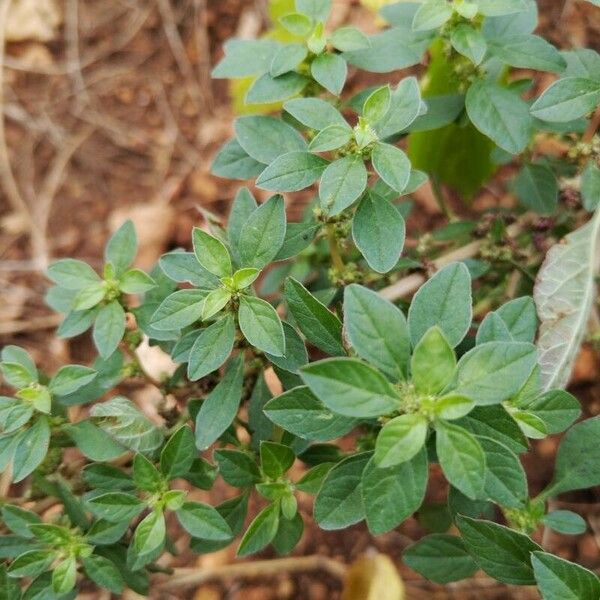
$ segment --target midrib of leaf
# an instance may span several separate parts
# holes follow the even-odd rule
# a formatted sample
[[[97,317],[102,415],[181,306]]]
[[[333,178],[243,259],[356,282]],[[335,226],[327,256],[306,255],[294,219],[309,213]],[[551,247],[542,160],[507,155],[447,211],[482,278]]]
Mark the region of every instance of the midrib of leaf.
[[[550,251],[539,273],[534,290],[534,298],[541,322],[538,346],[542,359],[545,349],[539,346],[545,332],[563,324],[566,319],[575,316],[575,321],[571,328],[572,335],[568,338],[566,343],[557,344],[547,349],[563,347],[562,359],[558,365],[554,365],[550,373],[544,369],[544,364],[540,361],[543,384],[545,391],[554,387],[564,387],[568,382],[571,370],[569,366],[573,361],[583,338],[591,309],[595,290],[594,273],[597,267],[600,230],[600,209],[598,209],[590,221],[580,229],[566,236],[565,243],[554,246]],[[581,269],[575,271],[571,270],[570,275],[565,279],[561,279],[559,286],[548,296],[540,292],[540,285],[544,283],[544,275],[549,270],[555,269],[557,265],[561,265],[564,258],[572,263],[574,259],[569,256],[584,244],[589,244],[588,253]],[[563,308],[560,312],[548,305],[564,288],[567,282],[571,281],[584,272],[588,273],[587,284],[584,290],[584,295],[578,306],[571,306],[571,311],[565,312]],[[572,238],[576,238],[572,245],[567,245]],[[544,313],[549,314],[544,320]],[[589,228],[590,236],[586,235]]]

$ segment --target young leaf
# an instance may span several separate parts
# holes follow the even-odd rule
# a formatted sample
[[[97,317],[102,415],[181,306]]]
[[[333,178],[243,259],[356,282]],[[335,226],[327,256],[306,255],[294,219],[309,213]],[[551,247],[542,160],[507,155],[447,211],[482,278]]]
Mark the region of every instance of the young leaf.
[[[199,263],[208,271],[219,277],[227,277],[232,275],[232,270],[231,259],[228,251],[222,242],[200,229],[196,227],[192,233],[194,252]]]
[[[274,78],[270,74],[266,73],[254,81],[247,93],[245,99],[246,104],[266,104],[284,101],[301,93],[309,81],[307,77],[296,72],[292,71]]]
[[[307,127],[318,131],[322,130],[332,125],[337,125],[348,128],[347,122],[338,110],[328,102],[317,98],[300,98],[287,101],[284,105],[284,109],[298,121]]]
[[[266,441],[262,441],[260,445],[260,455],[262,468],[266,476],[275,480],[283,476],[290,468],[293,464],[295,459],[295,455],[292,449],[282,444]]]
[[[98,374],[96,370],[88,367],[77,365],[70,365],[62,367],[54,376],[49,383],[49,391],[56,396],[64,396],[74,392],[95,379]]]
[[[356,426],[357,421],[351,418],[343,417],[332,412],[321,403],[310,391],[307,387],[301,386],[292,389],[266,403],[263,411],[272,422],[300,438],[318,441],[328,441],[343,436]]]
[[[117,276],[122,275],[132,263],[135,257],[137,250],[137,236],[132,221],[128,220],[119,227],[108,241],[105,250],[105,261],[113,265]]]
[[[428,466],[426,453],[424,448],[410,460],[391,467],[383,469],[377,466],[373,458],[368,462],[363,472],[361,490],[368,528],[373,535],[379,535],[387,532],[396,527],[413,514],[421,505],[425,496],[428,477]]]
[[[220,437],[233,421],[237,413],[242,396],[243,374],[244,363],[241,357],[235,357],[228,366],[224,376],[203,402],[196,418],[196,430],[195,445],[200,450],[205,450]]]
[[[505,583],[516,585],[535,585],[535,580],[531,563],[531,552],[541,551],[540,547],[527,536],[501,525],[487,521],[474,519],[458,515],[456,521],[466,548],[480,568],[493,578]]]
[[[101,282],[101,279],[95,271],[88,264],[78,260],[72,259],[62,259],[50,265],[47,273],[49,278],[58,285],[69,290],[80,290],[87,287]]]
[[[351,205],[361,196],[367,185],[367,172],[362,157],[355,155],[350,155],[330,163],[323,173],[319,187],[319,195],[321,207],[332,217],[340,213]]]
[[[553,555],[540,551],[534,551],[531,559],[536,582],[544,600],[579,600],[596,598],[600,597],[600,580],[596,574],[580,566]]]
[[[548,434],[554,434],[562,432],[572,425],[581,415],[581,408],[577,399],[566,391],[562,390],[550,390],[540,396],[518,403],[520,407],[534,414],[544,422]]]
[[[344,325],[349,340],[354,349],[360,357],[378,368],[395,380],[405,379],[410,355],[410,338],[405,318],[401,310],[375,292],[357,284],[353,284],[346,287],[344,293]]]
[[[246,556],[255,553],[259,551],[272,542],[276,535],[279,525],[279,505],[275,503],[268,506],[257,515],[248,528],[241,541],[237,551],[237,556]]]
[[[198,502],[185,502],[181,508],[176,511],[177,517],[183,528],[193,536],[209,540],[228,540],[232,538],[232,531],[228,524],[215,508],[206,504]]]
[[[514,182],[514,189],[520,201],[525,207],[542,215],[546,215],[551,214],[555,211],[558,204],[558,196],[559,192],[557,179],[552,170],[546,165],[527,163],[520,170]]]
[[[372,193],[366,193],[360,202],[353,221],[352,234],[355,243],[371,268],[379,273],[385,273],[391,270],[399,260],[405,242],[405,223],[403,217],[395,206],[387,200]]]
[[[16,444],[14,448],[14,455],[12,471],[12,481],[16,483],[21,481],[35,470],[47,456],[50,440],[50,426],[46,417],[39,417],[30,428],[27,429],[23,434],[18,436]]]
[[[248,155],[258,161],[267,165],[283,154],[290,152],[306,150],[306,143],[300,134],[292,127],[283,121],[269,116],[247,116],[236,119],[234,127],[238,142]]]
[[[161,474],[151,461],[141,454],[136,454],[133,464],[133,479],[137,489],[153,493],[160,491],[163,486],[164,481]]]
[[[217,154],[211,166],[211,173],[219,177],[244,180],[254,178],[261,174],[264,169],[264,165],[247,155],[247,154],[235,139],[227,142],[220,150]]]
[[[419,115],[421,110],[421,99],[418,81],[415,77],[407,77],[399,82],[398,86],[392,93],[390,107],[386,114],[375,126],[380,138],[385,140],[391,136],[404,130],[412,124]]]
[[[534,298],[541,324],[537,345],[539,352],[539,364],[541,368],[543,390],[565,387],[569,380],[574,362],[578,354],[582,339],[585,334],[592,305],[596,296],[596,286],[594,280],[596,269],[596,258],[600,242],[600,210],[597,210],[592,219],[587,224],[566,236],[563,242],[552,247],[548,253],[538,273],[534,290]]]
[[[154,560],[162,552],[166,539],[166,527],[164,515],[161,510],[155,509],[146,516],[138,525],[134,533],[127,557],[127,564],[134,571],[139,569]]]
[[[426,578],[440,584],[445,584],[471,577],[478,570],[478,566],[468,552],[460,538],[451,535],[441,534],[433,534],[425,537],[408,547],[404,552],[402,556],[403,561],[406,565]]]
[[[88,499],[87,504],[91,512],[96,516],[110,522],[117,523],[130,520],[137,516],[144,508],[145,504],[136,497],[130,494],[122,492],[108,492]]]
[[[295,0],[296,9],[300,12],[310,17],[316,21],[320,21],[322,22],[326,21],[329,16],[331,9],[331,0]]]
[[[232,298],[232,294],[228,289],[222,288],[218,288],[208,293],[205,298],[202,307],[202,320],[206,321],[226,307]]]
[[[329,471],[320,489],[314,504],[314,518],[321,528],[325,530],[332,530],[343,529],[361,521],[365,516],[365,511],[362,500],[362,475],[368,462],[371,457],[371,453],[363,453],[345,458]]]
[[[428,430],[428,423],[426,418],[418,414],[403,414],[386,423],[378,435],[375,448],[374,460],[377,467],[383,469],[395,466],[410,460],[421,451],[425,443]]]
[[[57,564],[52,573],[52,589],[55,594],[60,595],[65,594],[71,591],[75,585],[77,574],[77,559],[73,556],[69,556]]]
[[[341,125],[335,124],[328,126],[319,132],[311,141],[309,145],[309,150],[316,153],[332,151],[345,146],[349,143],[353,136],[352,130],[347,124]]]
[[[551,84],[534,103],[531,108],[531,114],[535,117],[544,121],[555,122],[568,122],[586,115],[595,109],[600,102],[600,82],[582,77],[566,77]]]
[[[478,440],[466,430],[459,426],[443,421],[437,421],[435,425],[436,431],[436,452],[444,474],[451,484],[468,497],[472,499],[480,498],[484,490],[486,477],[486,456]]]
[[[370,47],[370,42],[368,37],[359,30],[353,27],[341,27],[332,33],[329,40],[333,47],[342,52],[352,51],[364,49]]]
[[[411,370],[412,380],[417,391],[425,395],[434,395],[439,393],[451,383],[456,373],[456,358],[453,350],[439,327],[435,326],[428,330],[415,347],[411,360]]]
[[[334,95],[339,96],[344,86],[347,76],[347,63],[339,54],[321,54],[314,59],[311,64],[311,76],[328,91]]]
[[[205,299],[209,293],[205,290],[191,289],[185,289],[176,291],[165,298],[151,317],[152,326],[157,330],[164,331],[180,330],[197,321],[201,318]]]
[[[194,343],[189,355],[188,368],[188,376],[191,381],[196,381],[207,375],[217,369],[224,363],[231,353],[235,339],[235,323],[232,314],[228,314],[223,317],[202,331]]]
[[[566,510],[557,510],[546,515],[543,519],[544,524],[557,532],[569,535],[579,535],[584,533],[587,529],[587,523],[581,516],[576,513]]]
[[[458,375],[456,392],[472,398],[480,405],[487,405],[500,403],[517,393],[525,383],[531,374],[536,364],[537,354],[535,347],[531,343],[517,342],[488,342],[475,347],[461,358],[458,364]]]
[[[529,141],[532,131],[532,119],[529,113],[529,107],[516,93],[493,82],[481,80],[471,85],[466,95],[466,108],[469,118],[478,130],[490,138],[501,148],[512,154],[518,154],[525,148]]]
[[[315,395],[329,408],[334,412],[345,416],[356,417],[377,417],[395,410],[399,405],[400,401],[394,389],[384,376],[368,365],[356,359],[350,358],[331,358],[312,363],[301,368],[300,373],[302,379]]]
[[[288,308],[302,332],[311,343],[330,355],[344,355],[345,351],[341,341],[342,324],[339,319],[320,302],[299,282],[292,278],[288,278],[285,283],[285,297]]]
[[[482,62],[487,50],[487,43],[485,38],[481,32],[469,25],[463,24],[455,27],[451,34],[451,42],[454,49],[459,53],[471,60],[473,64],[478,65]]]
[[[322,157],[306,152],[292,152],[278,157],[263,171],[256,181],[257,187],[268,190],[279,192],[289,192],[301,190],[309,186],[319,178],[329,162]]]
[[[262,269],[276,257],[284,242],[286,230],[286,219],[284,201],[282,195],[276,195],[256,209],[248,218],[241,230],[238,245],[241,263],[244,266]]]
[[[386,184],[399,193],[403,192],[409,180],[411,169],[410,161],[404,152],[398,148],[389,144],[378,143],[373,147],[372,157],[373,167]]]
[[[120,595],[123,591],[124,583],[123,578],[114,563],[104,557],[96,555],[82,558],[82,564],[86,574],[99,587],[107,589],[116,595]]]
[[[193,434],[189,426],[183,425],[172,435],[161,451],[160,460],[160,469],[163,475],[169,480],[186,475],[190,469],[196,454]]]
[[[362,115],[370,125],[372,125],[383,119],[390,109],[391,101],[391,91],[389,85],[387,85],[376,89],[367,98],[363,106]]]
[[[254,460],[247,454],[243,452],[235,450],[220,449],[214,451],[214,458],[219,467],[220,474],[226,482],[235,487],[249,487],[261,481],[261,474]]]
[[[412,29],[415,31],[426,31],[439,28],[447,22],[452,15],[452,6],[444,0],[426,0],[415,13],[412,23]]]
[[[243,295],[240,299],[238,318],[240,330],[251,345],[274,356],[283,356],[285,352],[285,340],[282,323],[276,311],[268,302],[256,297]]]
[[[452,263],[442,269],[420,288],[413,298],[408,314],[408,321],[413,345],[416,345],[423,335],[433,326],[439,326],[450,344],[455,347],[459,344],[466,334],[471,324],[472,314],[471,278],[467,267],[462,263]]]
[[[118,301],[114,300],[101,308],[94,323],[93,334],[94,343],[101,357],[105,359],[112,355],[120,343],[125,332],[125,321],[126,317],[124,309]]]
[[[56,557],[56,553],[46,550],[31,550],[21,554],[14,560],[8,568],[8,575],[13,578],[30,577],[35,577],[48,569]]]

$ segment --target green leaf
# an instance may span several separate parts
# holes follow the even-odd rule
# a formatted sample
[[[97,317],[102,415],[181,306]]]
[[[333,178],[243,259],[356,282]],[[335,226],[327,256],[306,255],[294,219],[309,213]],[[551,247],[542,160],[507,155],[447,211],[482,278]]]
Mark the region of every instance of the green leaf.
[[[240,303],[238,315],[239,326],[243,334],[250,344],[263,351],[275,356],[283,356],[285,352],[285,340],[282,323],[274,308],[267,302],[255,296],[240,296]]]
[[[146,516],[139,524],[135,530],[128,554],[127,559],[128,566],[135,571],[157,558],[162,551],[166,540],[166,527],[164,515],[161,510],[155,509]]]
[[[572,425],[581,415],[581,408],[577,399],[566,391],[562,390],[550,390],[540,396],[519,404],[519,406],[533,413],[543,421],[549,434],[554,434],[562,432]]]
[[[102,281],[96,272],[88,264],[78,260],[67,258],[55,262],[49,266],[47,274],[52,281],[63,288],[70,290],[79,290],[98,283]]]
[[[165,298],[151,317],[151,322],[153,327],[161,331],[180,330],[197,321],[201,318],[205,299],[209,293],[205,290],[189,289],[185,289],[176,291]]]
[[[352,129],[346,124],[342,125],[334,124],[326,127],[317,134],[311,141],[308,148],[312,152],[326,152],[336,150],[345,146],[349,143],[353,136]]]
[[[94,284],[79,291],[73,300],[73,311],[79,311],[88,310],[96,306],[105,298],[106,292],[106,287],[104,283],[100,283]]]
[[[48,569],[56,557],[56,553],[48,550],[32,550],[24,553],[17,557],[8,568],[8,575],[13,578],[30,577],[35,577]]]
[[[211,166],[211,173],[219,177],[233,179],[238,179],[243,180],[257,177],[264,169],[264,165],[247,155],[243,149],[235,139],[227,142],[220,150],[217,154]]]
[[[196,454],[196,450],[194,436],[190,427],[184,424],[171,436],[161,451],[160,460],[160,470],[165,477],[170,480],[186,475],[192,466]]]
[[[0,363],[0,367],[3,377],[8,384],[18,389],[24,388],[37,382],[37,372],[35,378],[32,378],[31,372],[24,366],[20,364],[5,361]]]
[[[341,27],[333,32],[330,37],[329,40],[333,47],[342,52],[352,51],[364,49],[370,47],[370,42],[368,37],[358,29],[353,27]]]
[[[314,20],[323,22],[327,20],[331,11],[331,0],[295,0],[296,9],[300,12],[314,19]]]
[[[117,276],[122,275],[132,263],[135,257],[137,250],[137,237],[134,226],[131,220],[128,220],[116,230],[107,243],[105,250],[105,261],[113,265]]]
[[[531,114],[541,120],[553,122],[567,122],[585,116],[596,108],[600,102],[600,82],[582,77],[566,77],[551,84],[534,103],[531,108]]]
[[[256,200],[248,188],[242,187],[236,194],[230,210],[227,225],[227,234],[233,257],[239,264],[239,241],[242,229],[245,224],[251,215],[258,207]]]
[[[302,92],[309,82],[308,78],[296,72],[289,72],[277,77],[273,77],[267,73],[256,79],[246,94],[245,101],[246,104],[266,104],[284,101]]]
[[[426,453],[424,449],[409,460],[389,468],[380,468],[372,457],[368,462],[363,472],[361,490],[368,528],[373,535],[380,535],[389,531],[399,525],[413,514],[421,505],[425,496],[428,477],[428,466]]]
[[[243,376],[244,363],[241,357],[236,357],[228,366],[224,376],[203,402],[196,418],[196,427],[195,446],[200,450],[205,450],[220,437],[233,421],[238,411],[242,396]]]
[[[224,449],[219,449],[214,451],[214,458],[218,465],[221,475],[226,482],[235,487],[249,487],[261,481],[261,474],[254,460],[247,454],[241,451]]]
[[[279,526],[279,505],[275,503],[268,506],[259,513],[252,522],[245,533],[238,547],[237,552],[237,556],[247,556],[261,550],[274,540]]]
[[[90,382],[98,375],[97,371],[88,367],[77,365],[69,365],[63,367],[54,375],[49,384],[49,389],[51,393],[57,396],[64,396],[74,392]]]
[[[125,397],[117,396],[107,401],[94,405],[90,412],[94,422],[114,439],[131,450],[145,454],[149,454],[156,450],[163,442],[163,435],[160,429],[138,409],[136,405]]]
[[[284,109],[298,121],[307,127],[318,131],[322,130],[332,125],[336,125],[348,128],[347,122],[338,110],[328,102],[318,98],[300,98],[287,101],[284,105]]]
[[[272,77],[277,77],[294,70],[304,61],[308,54],[308,50],[305,44],[299,43],[289,43],[282,47],[273,58],[269,72]]]
[[[308,16],[298,13],[289,13],[291,14],[286,14],[279,18],[279,23],[288,31],[294,35],[300,37],[307,37],[312,31],[314,27],[313,20]]]
[[[452,348],[441,330],[437,325],[428,330],[415,347],[411,360],[411,376],[417,392],[426,395],[435,395],[441,392],[453,381],[456,371],[456,358]]]
[[[489,40],[490,53],[506,64],[514,67],[534,69],[542,71],[560,72],[566,68],[566,62],[557,49],[551,44],[537,35],[525,34],[516,34]]]
[[[566,510],[557,510],[546,515],[543,519],[543,523],[555,531],[563,534],[572,535],[579,535],[585,533],[587,529],[587,523],[581,516],[576,513]]]
[[[235,339],[235,324],[233,315],[228,314],[223,317],[202,331],[196,340],[190,352],[188,366],[188,376],[191,381],[196,381],[207,375],[220,367],[227,359],[232,351]]]
[[[121,276],[119,280],[119,287],[121,291],[127,294],[142,294],[157,286],[156,284],[150,276],[140,269],[130,269]]]
[[[584,208],[589,211],[595,211],[600,203],[600,169],[592,159],[588,163],[582,173],[580,189]]]
[[[355,155],[350,155],[330,163],[323,172],[319,188],[319,195],[321,207],[331,217],[340,213],[350,206],[361,196],[367,185],[367,172],[362,157]]]
[[[280,43],[269,39],[251,40],[244,40],[234,39],[225,43],[225,56],[215,68],[212,73],[212,77],[217,78],[240,78],[257,75],[267,71],[273,56],[280,46]]]
[[[402,559],[406,565],[426,578],[440,584],[445,584],[469,578],[478,570],[478,566],[468,552],[460,538],[451,535],[441,534],[432,534],[424,537],[417,542],[411,545],[403,552]]]
[[[211,273],[220,277],[227,277],[232,275],[232,270],[231,259],[228,251],[222,242],[199,228],[195,227],[192,233],[194,252],[199,263],[207,270]]]
[[[401,310],[375,292],[357,284],[353,284],[346,287],[344,293],[344,324],[347,336],[352,346],[359,356],[379,369],[397,381],[405,379],[407,373],[410,354],[410,338],[405,318]]]
[[[444,0],[426,0],[415,13],[411,28],[415,31],[426,31],[439,28],[447,22],[453,14],[452,6]]]
[[[363,106],[362,115],[371,126],[385,117],[389,110],[391,105],[391,90],[388,84],[374,90],[367,98]]]
[[[539,164],[526,163],[519,172],[513,183],[515,191],[521,203],[527,208],[542,215],[552,214],[556,210],[558,203],[558,196],[559,192],[557,179],[553,172],[548,166]]]
[[[42,523],[41,519],[36,513],[8,504],[7,504],[2,507],[2,521],[12,532],[24,538],[34,538],[33,534],[28,525]]]
[[[82,420],[81,422],[66,426],[66,431],[83,455],[94,461],[108,461],[113,460],[124,454],[128,449],[123,446],[110,437],[106,432],[95,425],[89,420]]]
[[[202,305],[202,320],[206,321],[226,307],[232,298],[232,293],[228,290],[224,288],[218,288],[208,293]]]
[[[600,484],[600,446],[598,442],[600,435],[600,417],[595,417],[577,424],[570,429],[561,440],[556,457],[554,478],[552,482],[544,492],[544,496],[554,496],[568,491],[589,488]]]
[[[479,437],[478,440],[484,450],[486,463],[486,471],[484,491],[486,496],[501,506],[514,509],[523,508],[528,498],[528,488],[525,472],[517,456],[508,448],[499,442],[487,437]]]
[[[470,328],[472,316],[471,278],[467,267],[462,263],[452,263],[442,269],[420,288],[413,298],[408,314],[408,320],[413,346],[417,343],[429,328],[438,325],[451,345],[455,347],[460,343]]]
[[[477,0],[477,4],[479,13],[487,17],[491,17],[507,15],[523,12],[527,9],[527,4],[526,0]]]
[[[77,561],[74,556],[70,556],[60,562],[54,568],[52,572],[52,589],[55,594],[65,594],[73,589],[76,583],[77,571]]]
[[[96,555],[82,558],[82,565],[85,570],[87,576],[97,585],[102,588],[110,590],[113,593],[118,595],[122,593],[124,585],[123,579],[117,567],[108,559],[104,557]]]
[[[443,421],[437,421],[435,425],[436,433],[436,452],[445,476],[451,484],[471,499],[476,499],[481,497],[484,490],[486,477],[486,456],[478,440],[468,431],[457,425]]]
[[[600,580],[596,574],[580,566],[553,555],[540,551],[535,551],[531,558],[536,582],[544,600],[590,600],[600,597]]]
[[[286,350],[284,356],[274,356],[266,353],[268,360],[276,366],[286,371],[297,374],[300,367],[304,365],[308,362],[308,356],[304,342],[294,328],[285,322],[282,322],[284,333]]]
[[[396,88],[392,93],[390,107],[389,111],[379,122],[375,124],[375,128],[379,134],[380,139],[385,139],[404,130],[412,124],[419,115],[421,110],[421,96],[418,82],[415,77],[407,77],[399,82]]]
[[[410,460],[424,447],[428,430],[428,422],[424,416],[417,414],[405,414],[394,418],[385,424],[378,436],[376,442],[374,459],[377,466],[382,469],[395,466]]]
[[[292,389],[269,401],[264,407],[264,412],[272,422],[300,438],[317,441],[328,441],[343,436],[356,426],[357,421],[351,418],[343,417],[332,412],[321,403],[310,391],[307,387],[301,386]]]
[[[328,161],[321,157],[307,152],[292,152],[278,157],[263,171],[256,181],[257,187],[278,192],[289,192],[301,190],[311,185],[321,176],[327,165]]]
[[[373,167],[379,176],[393,189],[400,193],[404,191],[409,180],[411,167],[408,158],[401,149],[391,145],[378,142],[373,149],[372,159],[373,161]]]
[[[271,479],[276,480],[283,476],[290,468],[293,464],[295,459],[295,455],[292,449],[285,445],[273,442],[266,441],[262,441],[260,445],[260,449],[261,467],[266,476]]]
[[[288,308],[295,320],[302,333],[306,336],[307,340],[323,351],[331,355],[344,355],[345,351],[341,340],[342,324],[339,319],[320,302],[299,282],[292,278],[288,278],[285,283],[285,297]]]
[[[136,454],[133,463],[133,479],[137,488],[144,491],[153,493],[160,491],[164,484],[164,480],[159,470],[155,467],[153,463],[144,456],[140,454]]]
[[[456,392],[472,398],[480,405],[487,405],[500,403],[517,393],[527,380],[536,365],[537,353],[535,348],[532,344],[521,342],[487,342],[472,349],[461,358],[458,364],[458,379]]]
[[[34,411],[33,406],[27,404],[17,399],[0,396],[0,426],[3,434],[11,433],[19,429],[29,421]]]
[[[233,534],[229,525],[216,509],[206,504],[198,502],[186,502],[180,509],[176,511],[177,517],[182,527],[188,531],[192,536],[210,540],[230,540]]]
[[[285,518],[280,520],[277,534],[272,542],[273,547],[279,556],[285,555],[290,553],[299,542],[304,531],[304,523],[300,514],[297,513],[290,519]],[[295,500],[293,496],[286,497]],[[284,505],[282,502],[282,515]]]
[[[314,518],[321,528],[325,530],[343,529],[361,521],[365,518],[365,511],[362,499],[362,476],[366,466],[371,457],[371,453],[362,453],[345,458],[331,469],[325,478],[314,503]]]
[[[508,584],[519,585],[534,585],[535,581],[531,564],[531,553],[542,549],[527,536],[492,522],[474,519],[458,515],[456,522],[467,549],[480,568],[493,578]]]
[[[300,373],[302,379],[315,395],[329,408],[335,413],[351,417],[377,417],[393,411],[398,408],[400,401],[394,389],[384,376],[370,366],[354,358],[331,358],[312,363],[301,368]]]
[[[334,95],[339,96],[344,86],[347,76],[347,63],[339,54],[321,54],[315,58],[311,64],[311,74],[314,79],[328,91]]]
[[[33,360],[27,351],[17,346],[11,345],[5,345],[0,354],[2,362],[0,366],[4,363],[9,363],[21,366],[24,369],[20,371],[21,380],[18,385],[17,382],[14,383],[15,387],[24,387],[30,383],[34,383],[38,381],[38,371]]]
[[[238,244],[241,263],[244,266],[262,269],[276,257],[284,242],[286,230],[286,219],[284,201],[282,195],[276,195],[256,209],[248,218],[241,230]]]
[[[479,80],[470,86],[466,96],[466,108],[469,118],[478,130],[490,138],[501,148],[512,154],[517,154],[523,151],[530,139],[532,131],[532,119],[529,113],[529,107],[516,93],[495,83],[489,81]]]
[[[352,231],[354,241],[371,268],[378,273],[385,273],[391,270],[397,263],[404,246],[405,236],[405,223],[403,217],[395,206],[387,200],[372,193],[368,193],[363,196],[358,207],[353,220]]]
[[[118,301],[114,300],[100,309],[94,323],[93,334],[94,343],[101,357],[105,359],[109,357],[117,348],[125,332],[125,322],[126,316],[123,308]]]
[[[525,296],[507,302],[497,309],[496,314],[502,318],[510,334],[515,341],[533,343],[537,332],[537,320],[536,309],[533,300],[530,296]]]
[[[321,226],[321,224],[309,221],[300,223],[287,223],[286,232],[283,244],[276,256],[273,260],[283,260],[294,257],[304,250],[313,242],[315,237]]]
[[[289,152],[306,151],[306,143],[300,134],[292,127],[280,119],[268,116],[245,116],[237,119],[234,124],[237,140],[247,154],[261,163],[268,164],[280,156]]]
[[[453,29],[451,36],[451,44],[456,51],[469,59],[473,64],[478,65],[482,62],[487,50],[487,42],[481,31],[469,25],[462,24]]]
[[[136,497],[130,494],[122,492],[109,492],[87,499],[87,504],[93,514],[98,517],[114,523],[131,520],[138,515],[145,508],[145,504]]]
[[[15,483],[20,482],[33,472],[42,462],[45,458],[48,451],[50,440],[50,426],[46,417],[41,417],[36,420],[32,426],[19,436],[14,451],[14,455],[12,471],[12,481]]]

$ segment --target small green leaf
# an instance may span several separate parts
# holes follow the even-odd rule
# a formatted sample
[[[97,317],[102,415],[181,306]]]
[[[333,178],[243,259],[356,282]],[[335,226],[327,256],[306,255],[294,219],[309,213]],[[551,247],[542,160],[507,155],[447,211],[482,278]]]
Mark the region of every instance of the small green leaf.
[[[135,518],[146,506],[137,497],[127,493],[121,492],[108,492],[89,499],[87,503],[92,513],[96,516],[110,522],[117,523]]]
[[[289,192],[301,190],[311,185],[321,176],[327,165],[328,161],[321,157],[307,152],[292,152],[278,157],[263,171],[256,181],[257,187],[278,192]]]
[[[214,451],[214,458],[219,467],[220,474],[226,482],[235,487],[249,487],[261,481],[261,474],[254,460],[247,454],[241,451],[224,449],[219,449]]]
[[[391,102],[391,89],[388,85],[375,89],[367,98],[363,106],[362,115],[367,121],[371,125],[375,124],[386,116],[390,108]]]
[[[410,177],[411,169],[410,161],[404,152],[398,148],[389,144],[378,143],[373,147],[372,157],[373,167],[386,184],[399,193],[403,192],[407,185]]]
[[[228,314],[223,317],[202,331],[196,340],[190,352],[188,364],[188,376],[191,381],[196,381],[207,375],[220,367],[227,359],[232,351],[235,339],[235,323],[232,314]]]
[[[600,82],[582,77],[566,77],[551,84],[534,103],[531,108],[531,114],[538,119],[551,122],[567,122],[585,116],[596,108],[600,102]]]
[[[117,276],[122,275],[132,263],[135,257],[137,250],[137,237],[134,226],[130,219],[118,228],[108,242],[105,249],[105,261],[113,265]]]
[[[96,585],[109,590],[113,593],[118,595],[122,593],[124,585],[123,579],[117,567],[107,558],[93,554],[91,556],[82,558],[82,565],[86,574]]]
[[[555,531],[563,534],[572,535],[579,535],[585,533],[587,529],[587,523],[579,514],[566,510],[557,510],[546,515],[543,519],[543,523]]]
[[[453,12],[451,4],[443,0],[426,0],[418,9],[414,15],[411,28],[415,31],[426,31],[439,28],[449,20]]]
[[[346,124],[342,125],[338,124],[333,124],[326,127],[317,134],[311,141],[309,145],[309,150],[316,153],[336,150],[345,146],[349,143],[352,138],[352,129]]]
[[[463,24],[455,27],[451,34],[451,42],[454,49],[477,65],[481,63],[487,51],[487,43],[482,32],[469,25]]]
[[[173,433],[161,451],[160,460],[160,469],[163,475],[169,480],[186,475],[192,466],[196,453],[194,438],[191,428],[187,425],[183,425]]]
[[[385,424],[377,437],[374,459],[378,468],[385,469],[411,460],[424,446],[428,430],[428,422],[424,416],[417,414],[405,414],[394,418]]]
[[[323,173],[319,187],[319,195],[321,207],[331,217],[340,213],[350,206],[361,196],[367,185],[367,172],[362,157],[357,155],[350,155],[339,159],[329,164]]]
[[[348,128],[347,122],[338,110],[328,102],[318,98],[300,98],[287,101],[284,105],[284,109],[298,121],[307,127],[318,131],[322,130],[331,125],[336,125]]]
[[[292,449],[282,444],[266,441],[262,441],[260,445],[260,449],[261,465],[264,472],[270,479],[278,479],[286,473],[294,463],[295,455]]]
[[[94,323],[93,334],[94,343],[101,357],[105,359],[112,355],[120,343],[125,332],[125,323],[126,317],[124,309],[119,302],[115,300],[102,307],[99,312]]]
[[[232,531],[228,524],[215,508],[206,504],[198,502],[186,502],[176,513],[180,523],[192,536],[210,540],[227,540],[232,538]]]
[[[201,229],[194,227],[192,234],[194,252],[199,263],[208,271],[220,277],[227,277],[232,275],[232,269],[231,260],[228,250],[222,242]]]
[[[16,483],[23,480],[29,475],[40,465],[47,455],[50,441],[50,426],[46,417],[39,417],[24,433],[18,436],[18,440],[14,449],[14,456],[12,472],[12,481]]]
[[[282,323],[274,308],[267,302],[259,298],[251,296],[241,296],[238,317],[240,329],[249,343],[257,348],[274,356],[283,356],[285,352],[285,340]]]
[[[331,35],[329,40],[333,47],[342,52],[347,52],[365,49],[370,47],[370,41],[368,37],[358,29],[353,27],[343,27],[335,30]]]
[[[367,364],[353,358],[331,358],[312,363],[301,368],[300,375],[304,382],[323,403],[334,412],[348,417],[377,417],[393,411],[398,408],[400,401],[394,389],[384,376]]]
[[[347,76],[347,63],[339,54],[321,54],[314,59],[311,64],[311,76],[328,91],[334,95],[339,96],[344,86]]]
[[[79,290],[98,283],[102,281],[98,275],[88,264],[78,260],[68,258],[57,261],[50,265],[48,269],[48,277],[55,283],[63,288],[70,290]]]
[[[456,358],[453,350],[440,328],[435,326],[428,330],[415,347],[411,360],[411,368],[412,380],[418,392],[427,395],[434,395],[439,393],[451,383],[456,373]]]
[[[60,562],[53,568],[52,575],[52,589],[55,594],[63,595],[69,592],[75,587],[77,572],[77,559],[73,556],[69,556]]]
[[[237,556],[247,556],[261,550],[274,540],[279,526],[279,505],[275,503],[268,506],[259,513],[252,522],[245,533],[238,547],[237,552]]]
[[[48,550],[31,550],[21,554],[14,560],[8,568],[8,575],[13,578],[30,577],[35,577],[48,569],[56,557],[55,553]]]
[[[557,209],[559,191],[556,177],[551,169],[545,165],[528,163],[522,167],[514,181],[514,189],[520,201],[525,207],[542,215],[552,214]]]
[[[205,299],[209,293],[205,290],[189,289],[185,289],[176,291],[165,298],[151,317],[151,325],[158,330],[163,331],[179,330],[192,324],[201,318]]]
[[[61,368],[54,376],[51,380],[48,387],[51,393],[57,396],[64,396],[74,392],[95,379],[98,374],[96,370],[88,367],[77,365],[69,365]]]
[[[208,293],[208,294],[204,300],[202,307],[202,320],[206,321],[226,307],[232,298],[232,293],[228,290],[224,288],[218,288]]]
[[[140,454],[136,454],[133,463],[133,479],[137,488],[141,490],[154,493],[160,491],[165,483],[159,470],[155,467],[153,463],[144,456]]]
[[[156,287],[156,284],[150,276],[140,269],[130,269],[121,276],[119,280],[119,287],[122,292],[129,294],[143,294],[155,287]]]

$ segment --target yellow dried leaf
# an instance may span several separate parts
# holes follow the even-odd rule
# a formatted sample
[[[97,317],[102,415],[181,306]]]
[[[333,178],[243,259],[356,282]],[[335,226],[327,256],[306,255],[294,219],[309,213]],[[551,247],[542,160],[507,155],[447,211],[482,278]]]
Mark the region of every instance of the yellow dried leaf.
[[[355,561],[348,571],[342,596],[342,600],[405,600],[405,589],[401,578],[393,562],[388,556],[381,554],[363,556]]]

